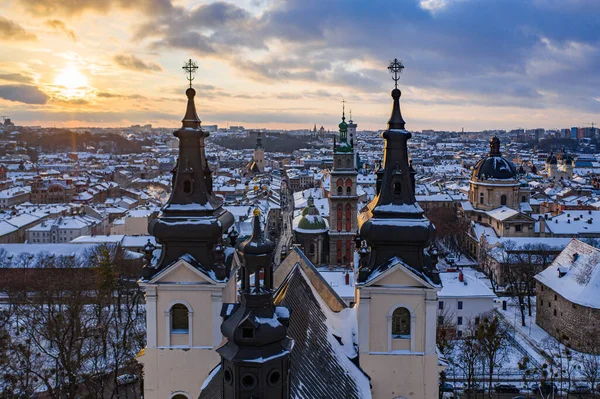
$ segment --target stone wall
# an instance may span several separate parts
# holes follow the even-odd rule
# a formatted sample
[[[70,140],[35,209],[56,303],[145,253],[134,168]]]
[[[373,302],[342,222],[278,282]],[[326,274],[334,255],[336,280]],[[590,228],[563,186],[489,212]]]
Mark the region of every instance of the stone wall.
[[[537,281],[536,292],[537,290],[536,305],[536,323],[552,336],[568,345],[572,348],[578,351],[590,353],[600,354],[600,342],[598,342],[598,337],[600,333],[600,309],[591,308],[572,303],[551,289]]]

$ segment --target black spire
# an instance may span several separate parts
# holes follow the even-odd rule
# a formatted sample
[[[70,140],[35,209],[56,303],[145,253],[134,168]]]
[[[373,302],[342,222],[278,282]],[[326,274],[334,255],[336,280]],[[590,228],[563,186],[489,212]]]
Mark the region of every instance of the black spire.
[[[413,268],[424,274],[433,274],[430,263],[425,255],[424,250],[435,236],[435,228],[425,216],[421,207],[417,204],[415,196],[414,177],[415,172],[409,161],[407,143],[412,136],[405,128],[405,124],[400,111],[400,91],[397,87],[392,90],[393,106],[387,130],[380,134],[385,141],[383,162],[377,170],[377,183],[376,196],[359,217],[360,238],[366,240],[371,249],[368,259],[361,267],[359,274],[359,282],[364,282],[373,270],[387,262],[390,258],[397,257]],[[404,67],[395,59],[389,68],[395,68],[394,80],[397,85],[398,73]],[[431,277],[435,280],[439,276]]]
[[[233,223],[233,217],[231,213],[223,209],[221,201],[214,195],[212,188],[212,174],[206,158],[204,139],[210,135],[201,128],[201,122],[197,114],[194,102],[195,90],[191,87],[192,75],[196,67],[192,60],[183,68],[189,72],[190,87],[186,90],[187,100],[186,112],[182,122],[182,127],[173,133],[179,140],[179,156],[173,174],[171,195],[160,216],[149,224],[149,231],[162,245],[161,256],[156,265],[146,265],[143,278],[149,279],[158,272],[184,256],[197,267],[220,281],[228,278],[227,270],[221,266],[215,269],[215,246]]]
[[[290,354],[294,343],[287,335],[287,324],[289,320],[289,312],[285,307],[275,307],[273,300],[273,265],[274,243],[264,237],[260,224],[260,213],[257,208],[254,213],[253,232],[249,239],[239,244],[237,251],[242,264],[240,269],[241,275],[240,304],[225,304],[223,315],[225,319],[220,329],[226,339],[217,350],[221,357],[221,365],[223,372],[223,398],[232,399],[252,398],[259,399],[289,399],[289,382]]]

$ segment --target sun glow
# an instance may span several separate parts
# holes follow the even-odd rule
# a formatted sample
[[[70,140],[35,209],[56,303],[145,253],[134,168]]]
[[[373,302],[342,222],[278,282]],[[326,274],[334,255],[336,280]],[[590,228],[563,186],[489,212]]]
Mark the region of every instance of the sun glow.
[[[66,67],[55,77],[54,84],[59,87],[61,94],[66,97],[80,97],[85,94],[88,83],[86,76],[81,73],[78,69],[71,65]]]

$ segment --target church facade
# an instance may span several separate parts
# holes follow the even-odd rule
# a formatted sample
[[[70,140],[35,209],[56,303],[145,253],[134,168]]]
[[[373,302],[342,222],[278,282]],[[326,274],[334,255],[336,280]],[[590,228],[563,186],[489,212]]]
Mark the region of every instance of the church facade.
[[[238,244],[236,233],[230,229],[234,220],[212,193],[212,180],[204,152],[204,138],[209,134],[202,130],[194,105],[194,89],[187,89],[188,105],[182,128],[174,133],[180,139],[180,157],[173,174],[173,192],[161,215],[150,225],[150,231],[162,245],[162,250],[147,249],[147,263],[140,283],[146,291],[147,313],[147,346],[140,358],[144,368],[144,397],[150,399],[230,399],[245,398],[274,399],[303,398],[399,398],[430,399],[438,397],[438,376],[444,367],[436,352],[437,293],[441,287],[435,254],[428,249],[436,231],[415,200],[415,172],[409,162],[407,144],[410,137],[400,111],[400,89],[392,90],[393,105],[388,127],[382,134],[385,144],[383,163],[377,172],[377,194],[356,222],[344,212],[347,204],[356,215],[356,174],[353,144],[347,140],[344,116],[340,125],[340,142],[336,143],[332,176],[332,212],[336,212],[340,203],[342,212],[318,227],[326,233],[329,227],[330,252],[335,264],[353,260],[356,304],[349,306],[320,274],[312,259],[297,247],[276,267],[273,257],[274,244],[265,238],[259,215],[255,212],[252,237]],[[391,65],[397,77],[402,65],[396,60]]]

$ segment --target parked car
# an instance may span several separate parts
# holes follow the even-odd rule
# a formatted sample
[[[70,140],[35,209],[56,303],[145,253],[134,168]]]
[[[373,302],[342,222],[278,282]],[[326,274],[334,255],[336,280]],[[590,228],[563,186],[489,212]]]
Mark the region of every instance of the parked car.
[[[587,384],[579,382],[574,384],[569,392],[571,394],[590,394],[592,393],[591,388]]]
[[[450,254],[446,256],[446,261],[447,263],[452,265],[453,264],[457,261],[456,260],[453,254]]]
[[[131,374],[123,374],[117,377],[117,385],[120,386],[127,385],[133,383],[138,380],[138,379],[137,375]]]
[[[494,386],[496,392],[499,393],[519,393],[520,391],[518,387],[512,384],[506,383],[499,383]]]
[[[451,384],[446,382],[442,384],[440,384],[440,392],[454,392],[454,386]]]

